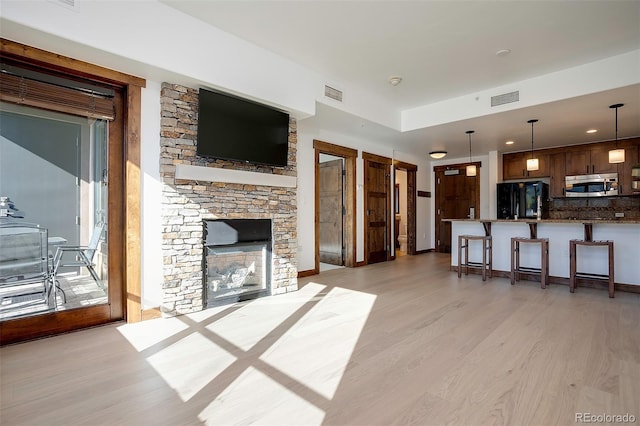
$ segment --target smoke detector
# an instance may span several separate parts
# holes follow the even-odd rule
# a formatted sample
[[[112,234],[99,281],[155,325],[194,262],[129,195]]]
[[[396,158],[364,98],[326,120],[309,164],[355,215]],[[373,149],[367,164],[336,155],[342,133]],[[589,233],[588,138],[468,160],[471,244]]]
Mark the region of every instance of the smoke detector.
[[[402,77],[396,76],[392,76],[388,78],[389,83],[393,86],[396,86],[401,83],[402,79]]]

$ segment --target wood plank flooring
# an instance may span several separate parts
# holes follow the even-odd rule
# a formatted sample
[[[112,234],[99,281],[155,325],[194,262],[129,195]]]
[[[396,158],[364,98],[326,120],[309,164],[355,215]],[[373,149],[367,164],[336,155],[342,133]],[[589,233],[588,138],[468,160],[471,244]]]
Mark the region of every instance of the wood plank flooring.
[[[300,291],[168,319],[157,319],[135,324],[114,324],[61,336],[0,348],[0,425],[196,425],[200,424],[337,425],[555,425],[575,424],[576,412],[594,415],[631,415],[640,423],[640,294],[618,292],[612,300],[604,290],[583,288],[571,295],[567,286],[551,285],[542,291],[538,282],[522,281],[511,287],[507,278],[494,278],[483,282],[478,274],[461,277],[449,270],[449,255],[429,253],[363,267],[331,270],[300,280]]]

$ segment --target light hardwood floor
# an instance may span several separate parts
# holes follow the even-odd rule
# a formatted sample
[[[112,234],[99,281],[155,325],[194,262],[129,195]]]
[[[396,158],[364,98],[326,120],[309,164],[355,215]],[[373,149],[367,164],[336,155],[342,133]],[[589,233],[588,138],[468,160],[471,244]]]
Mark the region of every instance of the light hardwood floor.
[[[458,276],[449,270],[449,256],[430,253],[364,267],[332,270],[299,280],[303,288],[296,292],[169,319],[158,319],[135,324],[115,324],[0,349],[1,385],[0,425],[130,425],[261,424],[278,425],[319,424],[338,425],[445,424],[574,425],[577,412],[598,415],[632,415],[640,424],[640,295],[620,292],[611,300],[605,290],[582,288],[572,295],[566,286],[551,285],[543,291],[537,282],[523,281],[512,287],[504,277],[481,281],[480,275]]]

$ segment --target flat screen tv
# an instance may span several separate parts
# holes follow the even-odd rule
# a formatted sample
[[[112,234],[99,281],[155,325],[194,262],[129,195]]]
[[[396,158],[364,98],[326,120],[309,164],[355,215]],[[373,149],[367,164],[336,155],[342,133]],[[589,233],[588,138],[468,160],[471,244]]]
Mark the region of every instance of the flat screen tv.
[[[242,99],[223,93],[199,89],[199,102],[198,123],[196,152],[198,156],[283,167],[287,165],[288,145],[289,115],[284,112],[250,101]]]

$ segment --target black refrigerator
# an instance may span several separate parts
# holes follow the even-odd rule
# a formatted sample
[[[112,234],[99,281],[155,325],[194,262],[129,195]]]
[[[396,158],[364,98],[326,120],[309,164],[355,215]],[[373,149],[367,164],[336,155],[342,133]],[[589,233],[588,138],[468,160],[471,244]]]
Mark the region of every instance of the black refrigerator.
[[[497,184],[497,215],[498,219],[525,219],[548,218],[549,196],[549,185],[541,181],[533,182],[507,183],[501,183]]]

